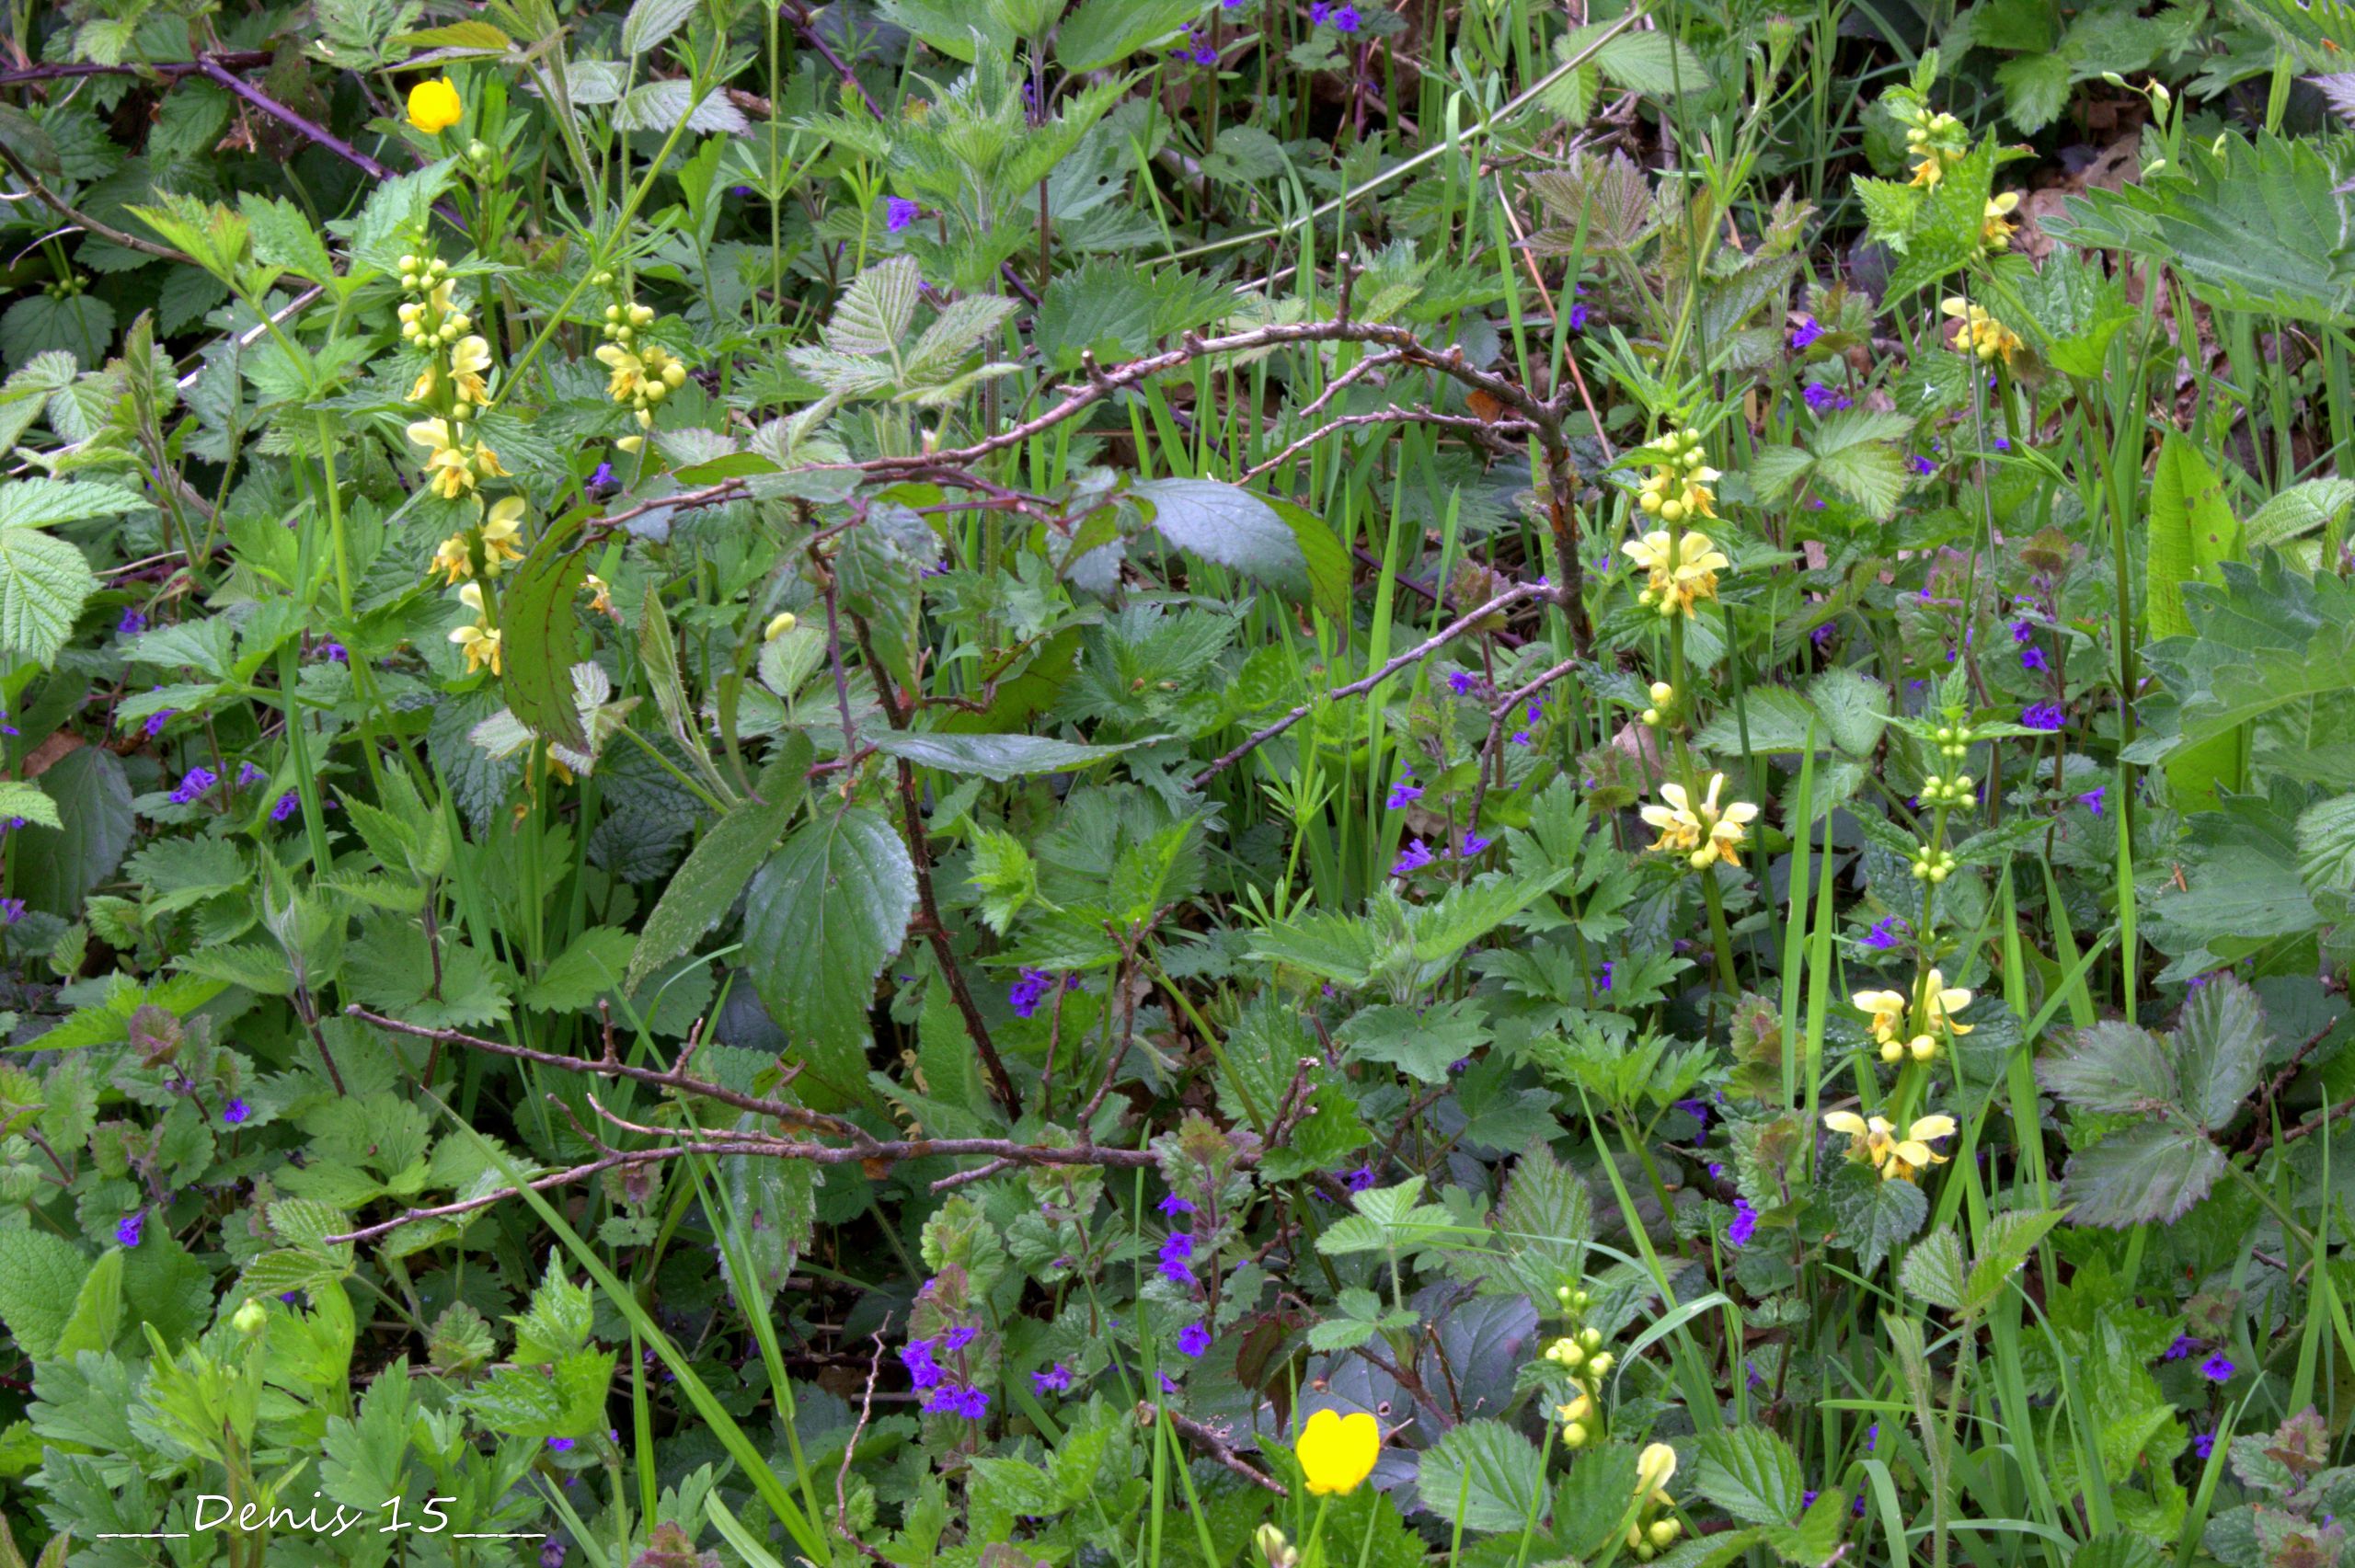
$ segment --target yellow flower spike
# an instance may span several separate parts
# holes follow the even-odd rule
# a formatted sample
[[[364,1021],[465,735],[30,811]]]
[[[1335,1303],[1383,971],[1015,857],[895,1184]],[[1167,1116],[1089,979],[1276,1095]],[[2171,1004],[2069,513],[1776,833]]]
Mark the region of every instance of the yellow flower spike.
[[[487,668],[494,676],[501,673],[501,635],[498,629],[466,624],[449,633],[449,640],[462,648],[468,674]]]
[[[2009,217],[2018,207],[2020,200],[2019,193],[2007,191],[1989,199],[1984,209],[1982,235],[1982,244],[1990,250],[2000,252],[2008,250],[2016,227]]]
[[[608,397],[615,402],[630,402],[642,394],[647,383],[646,365],[639,356],[616,344],[608,343],[595,350],[595,358],[611,371],[608,385]]]
[[[1644,1448],[1639,1456],[1637,1475],[1635,1485],[1635,1494],[1639,1498],[1649,1497],[1662,1500],[1665,1487],[1676,1472],[1678,1462],[1675,1450],[1665,1443],[1654,1442]]]
[[[1958,322],[1953,345],[1957,351],[1973,354],[1983,362],[2001,358],[2007,365],[2024,343],[2016,335],[1994,320],[1983,308],[1959,297],[1950,297],[1942,302],[1941,313]]]
[[[473,461],[475,472],[482,478],[512,477],[511,474],[504,468],[494,450],[486,443],[477,441],[474,449]]]
[[[472,564],[466,540],[463,534],[454,534],[441,543],[428,570],[443,574],[447,586],[455,586],[472,577]]]
[[[506,497],[492,506],[481,531],[486,575],[494,578],[500,575],[507,562],[522,560],[525,555],[521,544],[520,521],[525,510],[525,502],[520,497]]]
[[[1932,1164],[1947,1162],[1948,1157],[1936,1153],[1929,1147],[1929,1141],[1952,1136],[1959,1129],[1955,1118],[1941,1114],[1917,1118],[1907,1130],[1905,1139],[1891,1145],[1880,1171],[1884,1179],[1915,1180],[1921,1171]]]
[[[452,348],[450,364],[454,386],[460,400],[478,406],[488,401],[487,372],[491,365],[491,351],[487,340],[477,334],[461,338]]]
[[[408,440],[428,450],[424,464],[429,488],[445,499],[454,499],[474,488],[476,482],[476,465],[456,443],[456,436],[448,419],[430,418],[413,422],[407,427]]]
[[[1880,1169],[1885,1165],[1894,1146],[1893,1126],[1883,1118],[1877,1116],[1867,1119],[1850,1111],[1826,1113],[1822,1121],[1827,1129],[1848,1136],[1851,1140],[1849,1157]]]
[[[464,105],[454,84],[445,76],[419,82],[410,89],[407,99],[408,118],[416,128],[429,134],[437,134],[460,121],[465,114]]]
[[[1379,1456],[1382,1439],[1379,1425],[1372,1414],[1361,1411],[1343,1416],[1328,1408],[1315,1411],[1305,1423],[1295,1446],[1295,1454],[1304,1473],[1309,1493],[1318,1495],[1342,1495],[1354,1491],[1372,1473]]]
[[[1974,994],[1967,989],[1947,987],[1940,970],[1934,967],[1924,976],[1923,1009],[1926,1026],[1934,1029],[1942,1026],[1957,1036],[1970,1034],[1973,1026],[1954,1022],[1950,1014],[1968,1007]]]
[[[1872,1038],[1885,1045],[1895,1039],[1910,1006],[1908,999],[1901,993],[1888,990],[1859,991],[1852,996],[1852,1004],[1871,1015]]]

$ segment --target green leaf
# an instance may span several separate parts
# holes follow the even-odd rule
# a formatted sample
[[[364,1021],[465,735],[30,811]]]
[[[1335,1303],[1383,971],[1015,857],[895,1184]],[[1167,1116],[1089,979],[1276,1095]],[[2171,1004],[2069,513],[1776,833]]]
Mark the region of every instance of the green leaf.
[[[1423,1505],[1449,1524],[1482,1532],[1520,1532],[1530,1520],[1543,1518],[1545,1497],[1542,1459],[1537,1448],[1517,1431],[1498,1419],[1477,1418],[1456,1425],[1423,1455],[1417,1492]]]
[[[879,751],[929,768],[958,774],[975,775],[996,782],[1045,773],[1076,772],[1139,747],[1167,739],[1167,736],[1154,736],[1116,745],[1088,745],[1028,734],[968,735],[936,732],[882,730],[862,736]]]
[[[1702,1436],[1696,1487],[1706,1497],[1730,1515],[1752,1523],[1786,1525],[1800,1515],[1805,1482],[1798,1460],[1781,1436],[1760,1426],[1734,1426],[1711,1431]]]
[[[103,1253],[81,1283],[72,1310],[60,1329],[51,1355],[69,1359],[83,1351],[104,1352],[113,1341],[122,1325],[124,1254],[121,1247],[112,1247]]]
[[[1171,545],[1295,595],[1307,595],[1313,588],[1309,563],[1294,528],[1263,498],[1238,486],[1211,480],[1173,478],[1141,482],[1130,493],[1151,509],[1153,525]]]
[[[2171,429],[2160,446],[2152,488],[2146,541],[2146,627],[2153,636],[2188,635],[2193,629],[2181,595],[2183,584],[2193,579],[2222,587],[2222,562],[2238,557],[2239,528],[2223,495],[2223,482],[2194,443]]]
[[[1270,496],[1262,498],[1292,530],[1308,577],[1308,601],[1332,620],[1346,621],[1349,616],[1352,581],[1352,564],[1349,552],[1324,521],[1291,501]]]
[[[980,894],[982,918],[994,933],[1004,936],[1014,918],[1038,896],[1037,867],[1021,841],[1010,833],[985,827],[974,830],[969,881]]]
[[[1706,92],[1715,83],[1700,56],[1665,29],[1621,32],[1602,46],[1593,59],[1605,76],[1622,87],[1660,100],[1685,93]],[[1595,23],[1566,34],[1564,58],[1573,57],[1587,47],[1591,40],[1583,35],[1603,32],[1610,23]]]
[[[2206,1196],[2225,1171],[2226,1157],[2214,1144],[2188,1128],[2157,1123],[2113,1132],[2096,1146],[2073,1154],[2065,1170],[2063,1190],[2076,1223],[2121,1229],[2154,1221],[2173,1224]]]
[[[1835,745],[1854,758],[1868,758],[1878,742],[1889,712],[1890,695],[1885,684],[1851,667],[1838,666],[1822,671],[1809,685],[1808,693]]]
[[[672,36],[694,15],[699,0],[635,0],[624,20],[620,41],[621,53],[628,58],[643,55]]]
[[[86,371],[98,368],[113,342],[116,319],[113,308],[101,298],[85,292],[59,300],[45,293],[32,293],[20,298],[0,316],[0,361],[13,372],[44,352],[69,352]]]
[[[1471,1055],[1489,1041],[1484,1007],[1477,999],[1465,998],[1418,1008],[1384,1004],[1364,1008],[1346,1021],[1337,1032],[1348,1059],[1391,1064],[1427,1085],[1448,1082],[1450,1064]]]
[[[36,785],[19,781],[0,781],[0,818],[22,818],[30,824],[54,829],[63,827],[55,802]]]
[[[1968,1269],[1962,1241],[1952,1227],[1943,1227],[1912,1244],[1899,1270],[1899,1285],[1904,1290],[1947,1310],[1960,1310],[1968,1293]]]
[[[2036,1077],[2045,1089],[2077,1107],[2104,1114],[2144,1114],[2177,1103],[2178,1088],[2173,1062],[2147,1031],[2118,1020],[2106,1020],[2075,1031],[2058,1048],[2037,1061]]]
[[[1948,161],[1940,182],[1923,198],[1905,237],[1903,253],[1892,272],[1884,299],[1893,303],[1957,271],[1981,255],[1986,204],[1991,195],[1996,153],[1991,137],[1964,157]]]
[[[2176,1074],[2184,1104],[2198,1124],[2211,1132],[2221,1131],[2248,1103],[2257,1084],[2270,1037],[2256,992],[2236,975],[2227,972],[2216,975],[2193,993],[2184,1006],[2173,1041]]]
[[[117,870],[129,846],[134,823],[131,794],[121,761],[104,747],[84,746],[67,753],[40,776],[40,785],[55,804],[59,828],[27,827],[16,837],[15,891],[29,908],[70,919],[79,911],[85,895]]]
[[[1826,750],[1832,737],[1806,698],[1782,686],[1758,685],[1744,689],[1738,704],[1729,701],[1694,738],[1694,743],[1706,750],[1733,754],[1741,752],[1746,739],[1749,750],[1762,755],[1806,750],[1812,740],[1815,750]]]
[[[555,1013],[581,1012],[592,1008],[600,995],[627,990],[624,977],[632,968],[637,934],[617,927],[600,926],[584,929],[535,980],[523,986],[518,999],[530,1007]]]
[[[2109,277],[2098,264],[2064,246],[2056,248],[2039,269],[2024,277],[2003,280],[2016,289],[2027,321],[2034,329],[2046,361],[2065,374],[2090,379],[2103,375],[2109,345],[2116,333],[2134,319],[2135,313],[2122,280]]]
[[[1640,1458],[1635,1444],[1607,1440],[1578,1453],[1557,1494],[1553,1521],[1558,1544],[1580,1562],[1593,1562],[1624,1528],[1632,1507]]]
[[[1920,1187],[1911,1181],[1881,1178],[1867,1165],[1853,1162],[1843,1164],[1832,1175],[1830,1195],[1840,1241],[1855,1252],[1860,1265],[1867,1274],[1877,1269],[1883,1259],[1919,1230],[1927,1215],[1927,1201]]]
[[[851,807],[823,817],[799,829],[755,876],[748,896],[744,933],[746,964],[759,995],[779,1024],[806,1047],[813,1084],[842,1099],[863,1093],[873,982],[902,944],[916,905],[916,884],[905,845],[885,818],[864,807]]]
[[[0,647],[50,665],[65,645],[87,599],[98,589],[98,579],[82,551],[68,542],[27,527],[0,527]]]
[[[553,743],[580,753],[588,750],[590,742],[582,723],[571,677],[577,638],[574,601],[587,573],[586,555],[575,543],[587,510],[576,509],[550,525],[512,576],[499,600],[503,691],[509,709],[523,725]]]
[[[627,988],[634,989],[648,974],[684,954],[727,914],[744,887],[784,834],[807,793],[807,772],[815,754],[806,732],[790,734],[756,784],[756,798],[741,803],[711,827],[671,879],[645,925],[626,975]]]
[[[1075,74],[1100,70],[1115,65],[1130,55],[1177,32],[1209,8],[1210,0],[1085,0],[1058,29],[1054,48],[1055,60],[1065,71]]]
[[[116,486],[95,481],[66,482],[43,476],[0,483],[0,529],[37,528],[144,509],[150,504],[134,493]]]
[[[2021,53],[2005,62],[1995,72],[1996,80],[2005,95],[2007,115],[2024,134],[2034,135],[2056,120],[2066,108],[2074,75],[2070,59],[2062,53],[2046,52]]]
[[[49,1358],[73,1310],[93,1263],[73,1243],[51,1232],[18,1228],[0,1230],[0,1323],[5,1323],[19,1350],[36,1361]]]
[[[2355,480],[2330,476],[2301,482],[2266,500],[2249,518],[2242,530],[2245,545],[2250,550],[2277,547],[2322,531],[2345,514],[2355,500]]]
[[[856,276],[823,330],[825,345],[838,353],[865,356],[896,353],[912,326],[921,283],[919,265],[913,256],[890,258]]]

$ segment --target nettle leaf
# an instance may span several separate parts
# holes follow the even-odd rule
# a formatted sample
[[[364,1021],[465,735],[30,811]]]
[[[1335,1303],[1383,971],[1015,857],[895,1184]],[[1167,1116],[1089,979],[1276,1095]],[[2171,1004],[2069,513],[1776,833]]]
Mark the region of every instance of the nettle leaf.
[[[868,1021],[876,978],[902,945],[916,906],[916,885],[906,846],[886,818],[866,807],[851,807],[824,816],[798,830],[754,876],[748,898],[743,938],[747,970],[770,1013],[803,1048],[811,1071],[805,1082],[843,1100],[864,1093]]]
[[[1917,1233],[1927,1217],[1927,1199],[1915,1183],[1900,1179],[1883,1179],[1862,1162],[1844,1162],[1832,1175],[1829,1189],[1840,1242],[1856,1253],[1860,1265],[1868,1274],[1902,1243]]]
[[[1428,1085],[1448,1082],[1450,1066],[1489,1042],[1484,1007],[1476,998],[1465,998],[1418,1008],[1384,1004],[1364,1008],[1345,1022],[1336,1033],[1350,1059],[1391,1064]]]
[[[1132,54],[1178,32],[1210,7],[1211,0],[1086,0],[1060,27],[1053,50],[1058,65],[1074,74],[1100,70],[1116,64]]]
[[[510,712],[527,728],[576,753],[586,752],[590,744],[577,704],[571,676],[577,635],[573,601],[587,574],[586,554],[574,546],[586,510],[576,510],[550,526],[515,572],[499,601],[504,692]]]
[[[822,331],[826,346],[839,353],[858,356],[894,354],[912,326],[921,286],[919,265],[913,257],[901,256],[864,270],[854,279]]]
[[[1478,1531],[1520,1532],[1532,1519],[1542,1521],[1546,1512],[1543,1459],[1534,1444],[1500,1420],[1482,1418],[1464,1422],[1450,1430],[1422,1456],[1417,1489],[1422,1505],[1450,1524]]]
[[[669,131],[684,120],[689,130],[700,133],[749,133],[751,123],[723,91],[716,88],[696,97],[693,83],[681,77],[649,82],[633,90],[613,112],[615,129],[625,131]]]
[[[2122,281],[2108,275],[2097,261],[2065,246],[2057,248],[2036,271],[2016,279],[2008,275],[1996,285],[2015,289],[2026,321],[2037,334],[2040,352],[2050,365],[2068,375],[2089,378],[2102,374],[2110,343],[2116,333],[2134,319],[2135,312]]]
[[[1906,232],[1904,251],[1890,278],[1885,297],[1891,302],[1939,280],[1970,263],[1982,254],[1986,204],[1992,193],[1997,149],[1991,135],[1963,158],[1947,160],[1942,179],[1922,200]]]

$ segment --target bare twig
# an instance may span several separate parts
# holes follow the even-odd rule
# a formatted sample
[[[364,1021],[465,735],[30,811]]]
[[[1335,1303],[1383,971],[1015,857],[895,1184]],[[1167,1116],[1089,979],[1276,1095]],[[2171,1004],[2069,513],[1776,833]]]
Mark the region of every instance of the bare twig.
[[[1290,1495],[1286,1486],[1245,1462],[1216,1429],[1164,1406],[1143,1401],[1136,1409],[1136,1418],[1140,1425],[1149,1425],[1156,1419],[1166,1420],[1172,1429],[1203,1450],[1215,1462],[1249,1483],[1284,1498]]]
[[[1489,422],[1474,416],[1450,414],[1412,408],[1396,408],[1338,417],[1296,441],[1238,476],[1235,482],[1244,485],[1271,471],[1308,447],[1339,430],[1350,428],[1387,424],[1416,423],[1497,437],[1525,436],[1536,430],[1534,426],[1524,420]]]
[[[70,223],[117,245],[154,258],[195,266],[195,259],[176,249],[115,228],[75,208],[42,183],[5,142],[0,142],[0,159],[24,183],[32,194]]]
[[[849,1525],[845,1483],[860,1441],[870,1417],[889,1322],[888,1314],[884,1323],[872,1336],[874,1350],[866,1379],[858,1420],[845,1448],[837,1474],[835,1485],[837,1512],[833,1524],[833,1532],[855,1546],[867,1559],[886,1568],[899,1568],[892,1559],[864,1539]]]
[[[1467,831],[1477,832],[1481,807],[1495,769],[1495,761],[1505,726],[1514,712],[1534,694],[1575,670],[1585,660],[1575,656],[1545,670],[1533,680],[1508,693],[1489,709],[1490,725],[1479,755],[1479,769],[1469,809]]]
[[[1511,605],[1549,595],[1547,588],[1522,583],[1493,598],[1457,619],[1423,642],[1393,658],[1376,670],[1356,681],[1334,689],[1293,709],[1274,723],[1257,731],[1234,749],[1220,757],[1189,781],[1191,788],[1200,790],[1208,781],[1261,745],[1285,732],[1317,707],[1372,690],[1402,669],[1418,662]]]
[[[249,69],[269,64],[276,56],[270,51],[218,52],[195,61],[161,63],[142,62],[109,64],[91,63],[49,63],[0,72],[0,87],[109,75],[127,75],[169,83],[190,74],[209,74],[208,67],[216,65],[233,69]]]

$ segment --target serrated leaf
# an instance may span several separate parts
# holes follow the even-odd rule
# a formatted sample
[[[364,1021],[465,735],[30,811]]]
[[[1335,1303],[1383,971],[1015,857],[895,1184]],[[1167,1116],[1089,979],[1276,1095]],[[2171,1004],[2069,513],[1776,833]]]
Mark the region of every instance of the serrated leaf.
[[[67,641],[86,602],[99,584],[82,551],[70,543],[30,528],[0,528],[0,648],[37,660],[45,667],[52,663]]]
[[[2113,1132],[2097,1146],[2073,1154],[2066,1169],[2063,1186],[2075,1223],[2121,1229],[2155,1221],[2172,1224],[2203,1198],[2225,1172],[2226,1157],[2214,1144],[2188,1128],[2156,1123]]]
[[[759,781],[755,798],[743,802],[713,825],[669,882],[646,924],[626,972],[626,983],[631,989],[654,970],[688,952],[727,912],[786,830],[807,793],[807,772],[815,754],[806,733],[790,734]]]
[[[1150,508],[1153,525],[1171,545],[1292,593],[1306,593],[1311,586],[1307,558],[1292,528],[1265,499],[1238,486],[1212,480],[1172,478],[1141,482],[1130,493]]]
[[[2048,1091],[2078,1107],[2105,1114],[2141,1113],[2177,1103],[2178,1088],[2173,1061],[2147,1031],[2118,1020],[2106,1020],[2078,1030],[2037,1063],[2036,1077]]]
[[[1927,1200],[1920,1187],[1911,1181],[1881,1178],[1867,1167],[1852,1162],[1836,1172],[1831,1184],[1831,1198],[1841,1241],[1856,1253],[1860,1265],[1869,1274],[1901,1243],[1915,1235],[1927,1217]]]
[[[2257,1084],[2269,1036],[2256,992],[2237,976],[2226,971],[2214,977],[2192,993],[2186,1003],[2173,1038],[2176,1074],[2183,1104],[2199,1125],[2211,1132],[2223,1129],[2246,1104]]]
[[[1417,1491],[1424,1507],[1450,1524],[1482,1532],[1520,1532],[1532,1518],[1542,1518],[1545,1501],[1541,1454],[1528,1439],[1501,1421],[1481,1417],[1452,1427],[1422,1457]]]
[[[1033,734],[965,735],[922,731],[879,731],[865,737],[879,751],[926,767],[955,774],[977,776],[998,782],[1046,773],[1078,772],[1141,746],[1166,740],[1166,736],[1155,736],[1109,746],[1086,745]]]
[[[1210,0],[1086,0],[1060,25],[1054,47],[1056,62],[1066,71],[1076,74],[1111,67],[1136,52],[1175,33],[1209,8]]]
[[[535,980],[526,983],[518,993],[523,1003],[546,1012],[583,1012],[592,1007],[600,994],[626,990],[625,975],[631,967],[638,935],[615,927],[599,926],[583,930]]]
[[[1781,1436],[1760,1426],[1735,1426],[1710,1431],[1702,1436],[1695,1486],[1706,1498],[1737,1517],[1754,1524],[1786,1525],[1800,1514],[1805,1481],[1798,1460]]]
[[[635,0],[623,23],[620,44],[623,54],[633,57],[642,55],[674,34],[694,14],[699,0]]]
[[[72,1312],[85,1279],[92,1266],[91,1260],[70,1242],[50,1232],[19,1228],[0,1230],[0,1323],[5,1323],[18,1348],[29,1358],[48,1359]]]
[[[587,511],[578,509],[550,525],[514,573],[499,601],[503,691],[510,712],[524,726],[554,744],[580,753],[590,749],[571,679],[577,636],[573,601],[587,574],[586,554],[575,543]]]
[[[860,272],[852,281],[822,331],[825,346],[838,353],[857,356],[875,356],[893,353],[911,327],[921,285],[920,267],[913,256],[895,257]]]
[[[916,887],[906,847],[887,819],[867,807],[854,807],[829,813],[797,830],[755,876],[748,897],[743,940],[745,965],[769,1013],[804,1049],[811,1070],[802,1082],[841,1100],[864,1093],[865,1058],[875,979],[902,943],[916,904]]]

